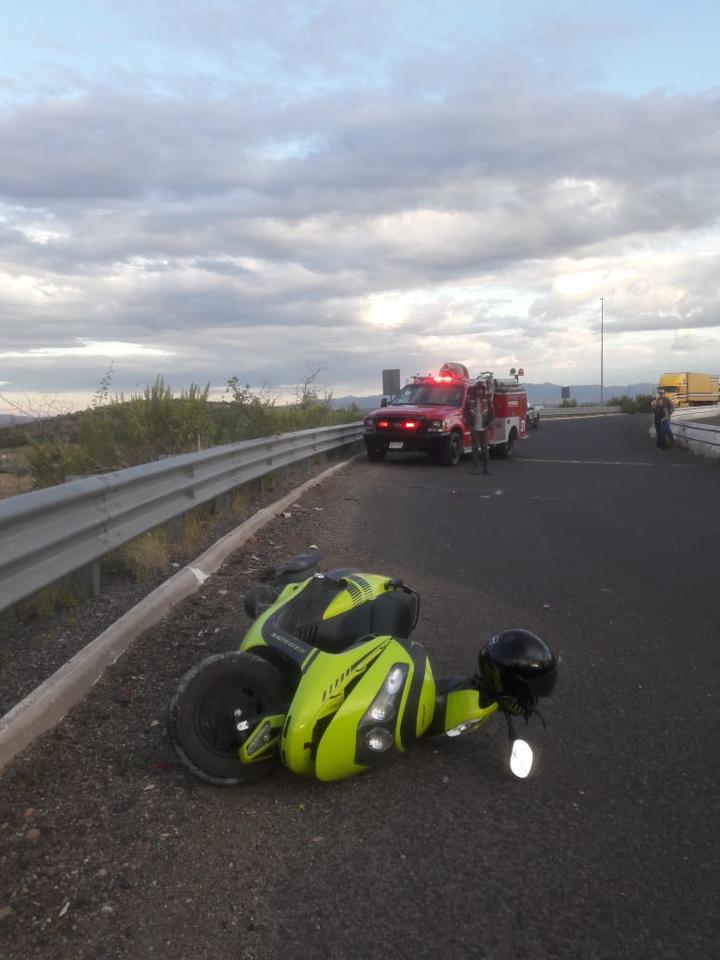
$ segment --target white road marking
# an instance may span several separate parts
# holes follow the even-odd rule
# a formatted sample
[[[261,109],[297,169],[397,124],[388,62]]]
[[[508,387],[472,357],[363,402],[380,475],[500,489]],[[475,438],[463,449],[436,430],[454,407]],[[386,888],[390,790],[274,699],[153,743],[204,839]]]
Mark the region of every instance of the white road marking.
[[[526,462],[555,463],[590,465],[617,465],[628,466],[651,467],[657,465],[653,462],[612,461],[600,460],[555,459],[545,458],[531,458],[522,456],[521,461]]]

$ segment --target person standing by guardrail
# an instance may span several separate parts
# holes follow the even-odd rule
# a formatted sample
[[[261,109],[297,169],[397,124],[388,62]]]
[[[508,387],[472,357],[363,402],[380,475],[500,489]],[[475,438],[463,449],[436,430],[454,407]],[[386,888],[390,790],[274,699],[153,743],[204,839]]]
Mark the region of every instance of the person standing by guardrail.
[[[672,401],[665,394],[664,390],[658,390],[657,396],[653,403],[653,412],[657,446],[663,449],[667,448],[668,442],[673,443],[673,438],[671,427],[671,417],[673,409]]]

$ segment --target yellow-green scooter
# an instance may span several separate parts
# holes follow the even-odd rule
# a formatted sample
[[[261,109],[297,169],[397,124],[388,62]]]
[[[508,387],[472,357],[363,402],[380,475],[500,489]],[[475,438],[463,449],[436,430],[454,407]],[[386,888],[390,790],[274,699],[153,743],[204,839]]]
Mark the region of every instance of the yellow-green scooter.
[[[537,699],[551,694],[557,675],[557,661],[546,642],[524,629],[505,630],[492,637],[479,651],[478,672],[468,679],[435,679],[425,648],[410,639],[419,615],[419,595],[405,584],[382,575],[342,569],[319,573],[316,549],[288,561],[269,582],[255,586],[246,597],[245,607],[254,620],[237,650],[210,656],[197,663],[180,681],[168,709],[168,732],[178,757],[193,774],[215,785],[235,785],[265,773],[277,761],[299,775],[332,782],[368,770],[426,738],[442,735],[457,736],[477,728],[498,710],[506,716],[510,738],[510,767],[515,776],[526,777],[532,768],[532,748],[514,735],[513,716],[527,719],[536,712]]]

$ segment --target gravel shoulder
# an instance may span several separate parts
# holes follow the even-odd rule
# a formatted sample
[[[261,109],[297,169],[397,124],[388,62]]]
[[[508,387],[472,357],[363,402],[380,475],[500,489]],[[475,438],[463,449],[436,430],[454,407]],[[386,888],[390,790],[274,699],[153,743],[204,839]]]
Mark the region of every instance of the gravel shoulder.
[[[342,547],[333,542],[334,513],[353,510],[353,497],[342,493],[349,471],[345,469],[307,493],[287,513],[274,519],[247,547],[235,553],[199,591],[141,639],[98,682],[80,706],[0,774],[0,955],[7,960],[36,958],[145,957],[165,953],[169,936],[175,957],[210,957],[224,951],[224,931],[232,927],[233,904],[215,903],[218,942],[188,949],[182,934],[197,923],[196,913],[207,895],[201,864],[185,865],[178,875],[178,845],[203,822],[211,847],[230,825],[227,809],[218,821],[206,808],[229,803],[230,793],[192,781],[179,765],[166,739],[164,712],[177,679],[199,659],[211,653],[234,648],[249,623],[243,608],[244,591],[269,569],[315,542],[321,546],[324,562],[340,563]],[[16,626],[9,640],[10,660],[3,674],[4,703],[11,702],[16,691],[33,687],[162,581],[158,578],[149,583],[114,582],[100,597],[72,610],[72,621],[38,620]],[[274,501],[304,479],[295,475],[291,483],[259,498],[248,514]],[[259,868],[264,852],[257,836],[245,837],[241,824],[232,846],[250,843]],[[262,802],[262,787],[250,787],[245,796],[254,806]],[[228,531],[220,524],[197,553]],[[249,945],[241,957],[262,956]],[[183,888],[183,900],[175,901],[172,889]]]

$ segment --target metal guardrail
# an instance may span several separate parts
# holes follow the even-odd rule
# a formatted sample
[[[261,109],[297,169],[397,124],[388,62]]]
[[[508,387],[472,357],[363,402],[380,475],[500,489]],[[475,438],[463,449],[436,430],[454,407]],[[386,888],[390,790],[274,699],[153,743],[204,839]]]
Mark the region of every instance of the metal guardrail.
[[[622,413],[621,406],[599,405],[581,405],[564,407],[560,406],[537,405],[541,419],[552,419],[562,417],[573,417],[596,416]]]
[[[0,611],[11,606],[33,593],[90,564],[139,535],[237,487],[318,454],[351,444],[362,438],[362,422],[358,422],[238,442],[96,476],[80,478],[58,486],[23,494],[0,501]]]
[[[720,416],[720,404],[707,404],[691,407],[676,407],[671,418],[673,424],[678,421],[699,420],[713,419]]]
[[[707,457],[716,458],[720,457],[720,423],[702,422],[709,420],[717,419],[720,415],[720,404],[692,408],[682,408],[674,412],[671,419],[671,427],[675,440],[695,453]]]

